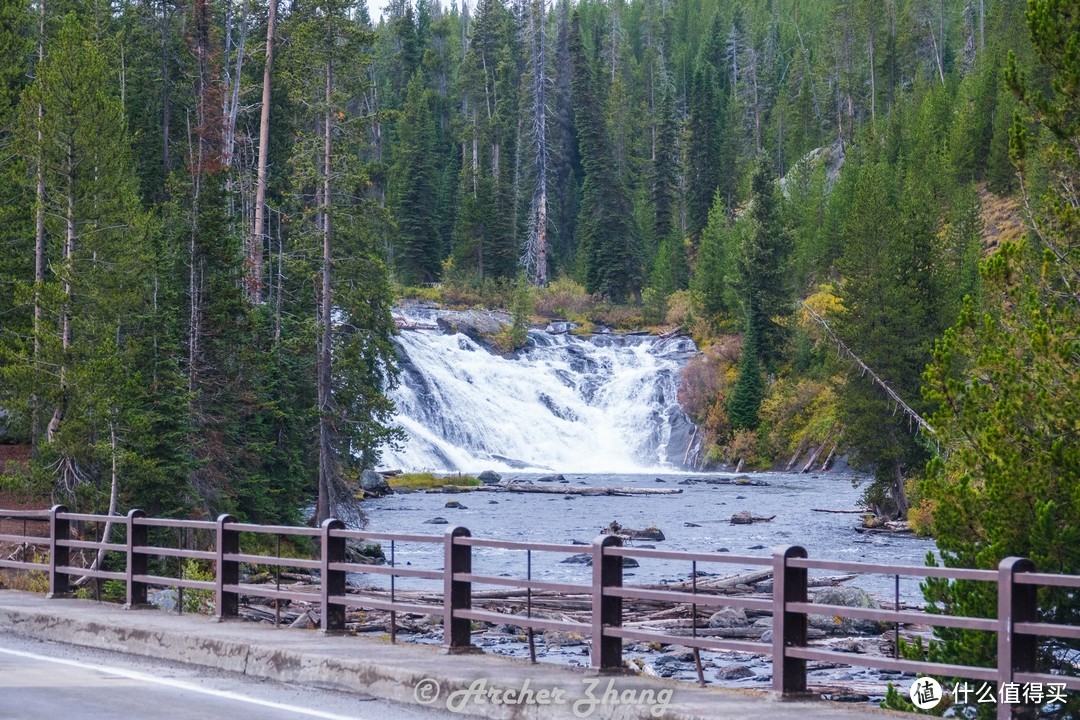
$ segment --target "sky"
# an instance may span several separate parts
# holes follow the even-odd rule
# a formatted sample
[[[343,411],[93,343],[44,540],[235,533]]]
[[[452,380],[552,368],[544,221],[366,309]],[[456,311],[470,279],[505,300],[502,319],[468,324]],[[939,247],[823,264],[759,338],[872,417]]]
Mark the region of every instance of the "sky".
[[[381,15],[383,11],[388,4],[390,0],[367,0],[369,14],[374,24],[378,24]],[[451,0],[438,0],[443,7],[448,7]],[[468,4],[471,8],[475,6],[475,0],[468,0]]]

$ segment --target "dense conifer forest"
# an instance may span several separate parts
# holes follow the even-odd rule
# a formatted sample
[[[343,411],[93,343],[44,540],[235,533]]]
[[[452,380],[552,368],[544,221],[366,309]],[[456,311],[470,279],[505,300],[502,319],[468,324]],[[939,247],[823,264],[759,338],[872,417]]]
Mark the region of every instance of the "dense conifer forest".
[[[29,468],[8,468],[4,484],[90,509],[210,516],[226,510],[251,521],[298,521],[311,503],[322,518],[351,493],[346,484],[396,438],[386,388],[396,381],[391,307],[401,296],[512,307],[520,321],[534,312],[618,328],[677,327],[692,333],[704,352],[686,368],[680,400],[704,439],[698,465],[811,466],[839,454],[870,475],[866,498],[883,516],[908,516],[921,531],[936,533],[948,559],[990,565],[1004,554],[1036,554],[1046,570],[1078,569],[1078,489],[1077,212],[1080,7],[1064,0],[481,0],[473,4],[394,0],[375,18],[361,0],[0,0],[0,395],[4,439],[32,446]],[[505,340],[510,348],[526,339],[519,326]]]

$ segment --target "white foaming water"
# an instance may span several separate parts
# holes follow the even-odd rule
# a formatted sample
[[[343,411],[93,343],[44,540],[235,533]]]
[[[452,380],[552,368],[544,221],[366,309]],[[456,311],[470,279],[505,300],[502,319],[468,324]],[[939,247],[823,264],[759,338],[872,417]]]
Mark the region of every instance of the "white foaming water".
[[[440,472],[527,469],[567,472],[637,472],[663,467],[680,468],[693,427],[676,402],[679,371],[696,349],[690,339],[598,334],[587,338],[532,331],[527,348],[512,359],[493,355],[463,334],[444,335],[434,331],[407,331],[396,338],[401,351],[401,385],[390,394],[399,409],[395,420],[409,435],[402,451],[384,450],[383,467]]]

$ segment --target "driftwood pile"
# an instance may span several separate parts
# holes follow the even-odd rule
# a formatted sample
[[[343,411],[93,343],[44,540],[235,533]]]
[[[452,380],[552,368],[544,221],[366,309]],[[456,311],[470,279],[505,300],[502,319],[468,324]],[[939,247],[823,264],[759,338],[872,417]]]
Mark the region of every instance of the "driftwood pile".
[[[624,599],[623,625],[638,629],[662,631],[672,635],[750,639],[759,639],[768,627],[753,621],[770,615],[766,612],[746,611],[747,625],[740,627],[709,627],[709,620],[716,607],[697,607],[695,616],[691,605],[655,600]],[[529,593],[526,589],[477,590],[472,593],[473,607],[505,615],[505,625],[524,633],[525,629],[520,625],[530,605],[533,617],[581,623],[591,622],[592,598],[588,593],[574,594],[539,591]],[[725,595],[769,599],[772,591],[772,568],[763,569],[717,577],[700,577],[674,583],[640,585],[639,589],[695,592],[703,596]],[[240,614],[249,620],[267,622],[299,628],[315,628],[319,623],[318,604],[268,600],[260,597],[243,597]],[[427,616],[408,613],[394,613],[395,631],[426,635],[441,623],[443,595],[437,592],[399,590],[393,596],[398,600],[415,604],[431,604],[431,614]],[[390,632],[391,613],[384,611],[366,611],[349,608],[347,612],[347,627],[354,632]],[[851,579],[853,574],[810,579],[810,587],[835,586]],[[301,582],[285,586],[291,591],[318,592],[308,577],[296,576]],[[379,589],[363,589],[363,594],[382,600],[390,600],[390,592]]]

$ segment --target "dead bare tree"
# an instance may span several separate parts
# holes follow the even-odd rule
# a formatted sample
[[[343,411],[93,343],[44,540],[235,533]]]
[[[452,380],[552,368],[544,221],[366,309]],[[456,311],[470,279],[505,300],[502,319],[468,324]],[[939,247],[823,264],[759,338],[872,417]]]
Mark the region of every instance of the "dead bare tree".
[[[249,272],[248,287],[252,302],[258,304],[262,302],[264,245],[266,236],[264,231],[267,176],[267,161],[269,146],[269,133],[272,73],[277,6],[277,0],[269,0],[266,51],[263,79],[256,192],[253,228],[249,246]]]
[[[530,282],[538,286],[547,285],[547,196],[548,150],[546,121],[547,107],[547,60],[545,14],[545,0],[531,0],[528,17],[528,28],[530,49],[531,81],[530,87],[532,123],[530,138],[534,155],[534,187],[530,208],[528,237],[521,261]]]

